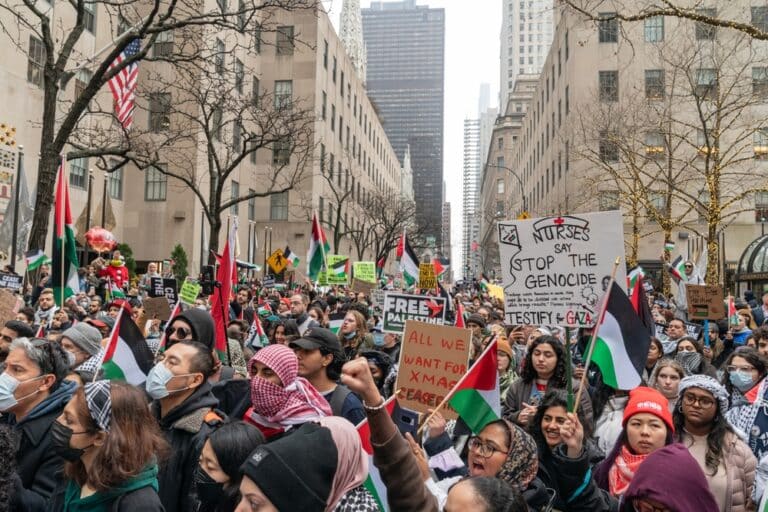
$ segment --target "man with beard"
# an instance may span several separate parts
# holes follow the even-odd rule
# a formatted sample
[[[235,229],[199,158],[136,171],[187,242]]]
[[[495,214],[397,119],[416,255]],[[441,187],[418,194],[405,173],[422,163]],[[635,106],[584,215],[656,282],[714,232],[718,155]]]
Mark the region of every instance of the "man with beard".
[[[311,327],[319,327],[318,323],[308,315],[307,310],[309,302],[308,298],[302,294],[293,294],[290,299],[290,308],[291,316],[296,322],[299,328],[299,332],[303,336],[306,331]]]

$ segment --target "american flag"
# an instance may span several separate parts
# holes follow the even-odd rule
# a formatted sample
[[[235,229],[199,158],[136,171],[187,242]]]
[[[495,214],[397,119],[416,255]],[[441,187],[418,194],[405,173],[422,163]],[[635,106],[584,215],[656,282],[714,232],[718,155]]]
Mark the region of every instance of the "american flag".
[[[133,114],[135,107],[135,92],[137,84],[138,70],[138,63],[134,62],[122,69],[108,81],[108,85],[112,93],[114,99],[116,116],[122,125],[126,130],[130,130],[133,122]],[[140,51],[140,41],[138,38],[131,41],[110,66],[111,70]]]

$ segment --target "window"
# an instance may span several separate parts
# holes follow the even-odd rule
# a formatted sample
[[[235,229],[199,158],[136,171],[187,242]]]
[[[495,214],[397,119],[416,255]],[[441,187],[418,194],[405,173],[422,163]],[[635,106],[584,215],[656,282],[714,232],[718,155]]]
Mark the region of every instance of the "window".
[[[336,115],[336,109],[335,105],[332,105],[331,112],[331,131],[333,132],[335,131]]]
[[[230,187],[231,193],[231,200],[237,200],[239,197],[239,182],[233,180]],[[230,208],[230,213],[233,215],[238,215],[239,209],[239,204],[235,202]]]
[[[239,59],[235,58],[234,63],[235,87],[238,93],[242,94],[243,90],[244,78],[244,68],[243,63]]]
[[[332,79],[333,83],[336,83],[337,69],[337,59],[334,55],[333,60],[332,75]]]
[[[604,191],[599,193],[599,211],[617,210],[619,207],[619,193],[616,191]]]
[[[270,195],[270,220],[288,220],[288,215],[289,191]]]
[[[504,194],[505,192],[505,183],[503,179],[498,179],[497,181],[497,185],[496,190],[497,188],[497,194]]]
[[[645,70],[645,94],[647,99],[656,100],[664,99],[665,93],[665,70],[653,69],[651,70]]]
[[[695,22],[695,38],[698,40],[714,40],[716,36],[716,27],[712,25],[701,22]],[[696,13],[701,16],[711,17],[715,17],[717,12],[715,8],[700,8],[696,9]]]
[[[123,176],[123,168],[121,167],[107,174],[107,186],[108,192],[111,198],[119,200],[122,200]],[[113,162],[111,165],[112,166],[116,165]]]
[[[761,159],[768,159],[768,128],[757,128],[753,134],[754,152],[756,158]]]
[[[501,150],[504,146],[504,141],[503,137],[499,137],[497,143],[497,148]]]
[[[325,213],[325,203],[324,199],[321,195],[319,198],[319,220],[321,224],[324,223]]]
[[[167,131],[170,127],[171,93],[151,93],[149,100],[149,127],[151,132],[156,133]]]
[[[569,86],[565,86],[565,113],[566,117],[568,115],[570,110],[569,105]]]
[[[274,106],[278,109],[285,109],[291,107],[292,99],[292,80],[283,80],[281,81],[275,81]]]
[[[221,141],[221,132],[223,124],[223,114],[221,108],[215,108],[212,113],[212,128],[214,140]]]
[[[653,16],[644,20],[644,31],[645,41],[650,43],[661,42],[664,40],[664,16]]]
[[[618,42],[618,19],[615,17],[617,13],[599,13],[598,29],[599,41],[601,43],[614,43]]]
[[[716,140],[709,133],[709,135],[703,130],[697,130],[697,146],[700,153],[704,155],[710,153],[717,153]]]
[[[272,164],[280,166],[288,164],[290,160],[291,150],[291,146],[290,141],[284,140],[277,140],[273,145]]]
[[[83,189],[85,189],[87,185],[88,165],[88,158],[79,158],[71,161],[70,167],[69,182],[71,186]]]
[[[145,201],[165,201],[167,192],[167,175],[164,173],[167,169],[167,164],[156,164],[156,165],[148,168],[145,172]]]
[[[292,55],[294,52],[294,26],[278,26],[276,34],[276,51],[277,55]]]
[[[608,163],[618,162],[619,156],[618,147],[613,139],[613,135],[604,130],[600,132],[598,149],[599,153],[599,157],[603,162]]]
[[[75,74],[74,97],[78,99],[83,92],[92,78],[92,72],[86,69],[79,69]]]
[[[258,107],[260,102],[260,82],[257,77],[253,77],[252,86],[252,101],[254,106]]]
[[[696,209],[698,212],[699,220],[704,221],[707,217],[709,213],[710,199],[710,194],[708,190],[700,190],[698,197],[698,202],[696,205]]]
[[[118,14],[116,37],[116,39],[131,29],[132,25],[122,14]]]
[[[256,141],[252,141],[250,142],[249,143],[249,149],[248,147],[250,162],[253,164],[257,164],[258,144]]]
[[[618,71],[599,71],[599,98],[601,102],[614,102],[618,101]]]
[[[171,29],[158,33],[158,34],[152,49],[154,57],[164,57],[172,55],[174,48],[174,33]]]
[[[755,192],[755,221],[763,223],[768,221],[768,192]]]
[[[665,193],[655,191],[651,191],[649,199],[653,210],[657,212],[664,212],[666,208],[666,202],[667,197]]]
[[[768,6],[752,6],[751,9],[751,24],[757,29],[764,32],[768,32]]]
[[[41,40],[30,34],[29,44],[27,78],[28,82],[39,86],[43,86],[43,77],[44,79],[43,69],[45,58],[45,49]]]
[[[237,24],[239,32],[242,33],[245,28],[247,19],[247,13],[245,4],[243,0],[239,0],[238,5]]]
[[[764,100],[768,99],[768,67],[752,67],[752,83],[753,93],[755,96]]]
[[[324,144],[320,143],[320,171],[324,176],[325,168],[326,148]]]
[[[329,45],[327,40],[324,40],[323,62],[324,69],[326,69],[327,71],[328,65]]]
[[[222,13],[226,13],[228,8],[228,5],[227,0],[217,0],[217,4],[219,8]]]
[[[248,192],[249,197],[248,202],[248,221],[255,221],[256,199],[252,195],[256,193],[253,189],[249,189]]]
[[[94,3],[87,1],[83,3],[83,23],[85,30],[86,30],[93,34],[95,31],[95,19],[96,7]]]
[[[718,82],[716,69],[712,68],[700,68],[696,70],[696,81],[695,94],[700,98],[707,99],[711,99],[718,95]]]
[[[240,153],[242,150],[242,127],[240,121],[235,121],[233,124],[233,143],[232,141],[233,148],[234,153]]]
[[[569,56],[569,31],[567,30],[564,37],[565,58],[566,62],[568,60]]]
[[[345,72],[341,71],[340,76],[340,97],[343,98],[344,96]]]
[[[261,51],[262,33],[261,26],[257,24],[254,30],[254,52],[259,55]]]
[[[505,215],[505,205],[503,200],[500,200],[496,202],[496,217],[504,217]]]
[[[505,162],[505,160],[503,156],[498,156],[497,159],[496,163],[496,167],[500,169],[506,169]]]
[[[661,132],[653,131],[645,133],[645,149],[646,155],[650,157],[663,156],[665,149],[665,142],[663,134]]]
[[[216,74],[223,75],[225,71],[225,47],[224,42],[219,39],[216,39],[214,61]]]
[[[343,143],[343,125],[344,127],[343,120],[343,116],[339,115],[339,132],[338,130],[339,136],[339,142],[342,143]]]
[[[327,106],[327,94],[324,90],[322,93],[321,114],[321,119],[326,120]]]

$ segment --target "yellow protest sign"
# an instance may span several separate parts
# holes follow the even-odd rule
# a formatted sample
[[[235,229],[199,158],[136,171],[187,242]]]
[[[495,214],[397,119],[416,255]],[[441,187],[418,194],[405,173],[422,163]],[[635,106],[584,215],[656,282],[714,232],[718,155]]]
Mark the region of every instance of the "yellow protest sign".
[[[419,268],[419,288],[426,289],[433,289],[437,288],[437,281],[432,263],[420,263]]]
[[[490,296],[498,299],[503,302],[504,298],[504,291],[502,287],[494,284],[488,283],[487,285],[487,289]]]
[[[267,261],[270,268],[275,274],[279,274],[283,272],[287,266],[288,260],[284,256],[282,249],[278,248],[271,254]]]

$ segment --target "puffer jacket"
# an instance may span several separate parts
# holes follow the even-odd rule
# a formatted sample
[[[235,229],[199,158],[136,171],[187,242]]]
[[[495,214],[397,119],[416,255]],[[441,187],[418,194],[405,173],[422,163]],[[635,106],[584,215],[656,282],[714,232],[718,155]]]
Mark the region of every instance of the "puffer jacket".
[[[757,462],[756,458],[747,445],[736,435],[729,432],[724,441],[725,464],[728,478],[728,489],[726,495],[730,503],[726,502],[726,510],[733,512],[745,512],[755,510],[755,505],[752,501],[754,487]]]

